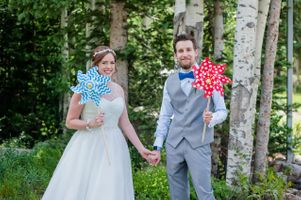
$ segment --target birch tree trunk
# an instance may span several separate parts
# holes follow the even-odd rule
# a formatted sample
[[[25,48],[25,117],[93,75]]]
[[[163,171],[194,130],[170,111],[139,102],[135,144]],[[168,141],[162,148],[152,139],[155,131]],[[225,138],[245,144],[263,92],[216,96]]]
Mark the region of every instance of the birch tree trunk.
[[[217,60],[222,58],[222,53],[224,49],[224,41],[223,37],[224,31],[223,17],[223,13],[222,2],[219,0],[215,0],[214,3],[215,16],[214,19],[214,58]]]
[[[196,60],[199,61],[202,56],[203,36],[204,13],[204,4],[203,0],[190,0],[188,4],[186,6],[186,0],[176,0],[175,2],[175,6],[174,11],[175,9],[174,22],[174,37],[180,34],[186,33],[191,35],[195,38],[199,54]]]
[[[64,43],[62,51],[64,63],[62,66],[62,74],[65,80],[69,81],[70,79],[69,69],[68,69],[66,64],[69,58],[69,51],[68,40],[68,36],[67,32],[65,32],[64,37]],[[62,115],[62,120],[65,120],[67,115],[68,107],[70,99],[70,94],[71,93],[67,92],[63,94],[61,98],[61,103],[60,108]],[[61,14],[61,29],[65,29],[68,25],[68,14],[67,9],[66,7],[62,9]],[[66,132],[67,128],[63,128],[63,131]]]
[[[253,90],[254,94],[251,99],[250,102],[251,105],[255,105],[255,110],[256,108],[257,96],[259,84],[261,76],[261,65],[262,49],[264,36],[268,12],[269,10],[270,0],[259,0],[258,5],[258,16],[257,20],[256,37],[256,42],[255,61],[253,71],[254,69],[254,81],[253,86],[254,84]],[[255,118],[254,116],[254,120],[255,122]],[[252,126],[254,123],[253,121]]]
[[[274,64],[276,55],[279,30],[278,31],[279,24],[281,5],[281,0],[271,0],[271,4],[268,25],[267,34],[267,38],[265,50],[265,59],[263,72],[262,83],[262,92],[260,102],[260,107],[259,118],[257,126],[256,140],[255,159],[255,181],[258,179],[256,174],[264,175],[266,171],[266,165],[268,150],[268,144],[270,128],[270,119],[272,100],[272,96],[274,76]]]
[[[231,111],[230,116],[230,128],[228,148],[228,155],[226,180],[228,185],[232,185],[237,179],[237,173],[241,173],[250,178],[250,168],[253,146],[252,126],[254,122],[256,107],[255,103],[250,100],[258,95],[254,91],[254,87],[256,87],[254,80],[254,74],[256,43],[256,32],[258,9],[258,0],[239,0],[238,2],[236,23],[234,52],[233,75],[232,93],[230,107]]]
[[[110,35],[110,47],[115,50],[120,51],[121,51],[126,47],[127,41],[127,11],[125,8],[125,1],[112,0],[111,3],[111,14]],[[128,101],[128,63],[126,59],[118,57],[117,60],[117,72],[113,78],[117,83],[121,85],[124,90],[125,94],[125,99],[127,103]]]
[[[267,18],[269,9],[270,1],[271,0],[259,0],[258,12],[257,27],[256,31],[257,31],[256,39],[256,43],[255,62],[255,68],[254,66],[255,71],[254,73],[256,82],[259,83],[261,75],[260,76],[261,68],[261,62],[262,48],[264,36],[266,25]]]

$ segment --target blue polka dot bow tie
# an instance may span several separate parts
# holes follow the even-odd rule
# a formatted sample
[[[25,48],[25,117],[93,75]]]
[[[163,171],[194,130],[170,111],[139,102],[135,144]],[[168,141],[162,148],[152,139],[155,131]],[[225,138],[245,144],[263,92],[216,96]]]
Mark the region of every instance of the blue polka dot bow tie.
[[[179,79],[182,80],[186,78],[189,78],[194,79],[194,76],[193,71],[191,71],[187,73],[179,72]]]

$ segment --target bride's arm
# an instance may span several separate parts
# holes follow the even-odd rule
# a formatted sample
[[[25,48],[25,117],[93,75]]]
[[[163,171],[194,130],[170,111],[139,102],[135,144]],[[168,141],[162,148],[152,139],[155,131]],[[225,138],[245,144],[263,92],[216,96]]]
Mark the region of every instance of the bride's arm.
[[[71,98],[69,106],[69,108],[66,119],[66,127],[70,129],[75,129],[79,130],[80,129],[93,128],[101,126],[103,122],[103,115],[100,115],[98,116],[94,119],[90,121],[87,121],[80,119],[80,115],[84,107],[84,105],[79,103],[81,98],[81,94],[75,93],[74,93]]]
[[[126,136],[135,147],[143,158],[147,159],[148,154],[152,153],[144,147],[136,133],[136,132],[130,121],[128,117],[128,114],[126,106],[125,106],[122,114],[120,118],[119,119],[119,126],[122,130]],[[120,88],[122,96],[124,97],[124,94],[122,88]]]
[[[79,119],[81,113],[83,109],[84,105],[80,104],[79,103],[79,102],[81,98],[81,94],[74,93],[71,98],[69,106],[69,108],[66,119],[66,127],[70,129],[85,129],[87,125],[87,122],[83,120]]]

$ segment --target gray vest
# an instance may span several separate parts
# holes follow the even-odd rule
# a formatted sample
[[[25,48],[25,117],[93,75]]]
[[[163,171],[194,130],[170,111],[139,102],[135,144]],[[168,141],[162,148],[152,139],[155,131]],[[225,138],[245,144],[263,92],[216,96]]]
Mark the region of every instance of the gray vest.
[[[171,104],[174,112],[174,116],[171,122],[166,142],[171,145],[175,148],[180,142],[184,138],[190,143],[193,148],[196,148],[203,145],[213,142],[214,138],[214,133],[213,128],[206,127],[206,136],[203,144],[202,141],[202,136],[203,128],[204,124],[202,115],[207,105],[207,100],[204,96],[204,90],[198,90],[192,87],[188,97],[186,96],[181,87],[179,78],[178,73],[174,73],[167,78],[166,84],[166,88],[169,96],[171,100]],[[213,112],[213,103],[211,99],[209,107],[209,111]]]

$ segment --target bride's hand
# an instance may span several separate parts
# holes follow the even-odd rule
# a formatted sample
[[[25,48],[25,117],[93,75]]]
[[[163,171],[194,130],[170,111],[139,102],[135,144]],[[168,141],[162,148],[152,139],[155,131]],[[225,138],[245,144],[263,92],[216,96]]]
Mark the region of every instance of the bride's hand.
[[[152,152],[144,147],[140,150],[139,149],[139,153],[141,156],[142,157],[146,160],[148,160],[149,153],[150,155]]]
[[[104,113],[101,113],[99,114],[95,117],[96,118],[88,122],[88,125],[90,128],[94,128],[102,126],[104,123]]]

